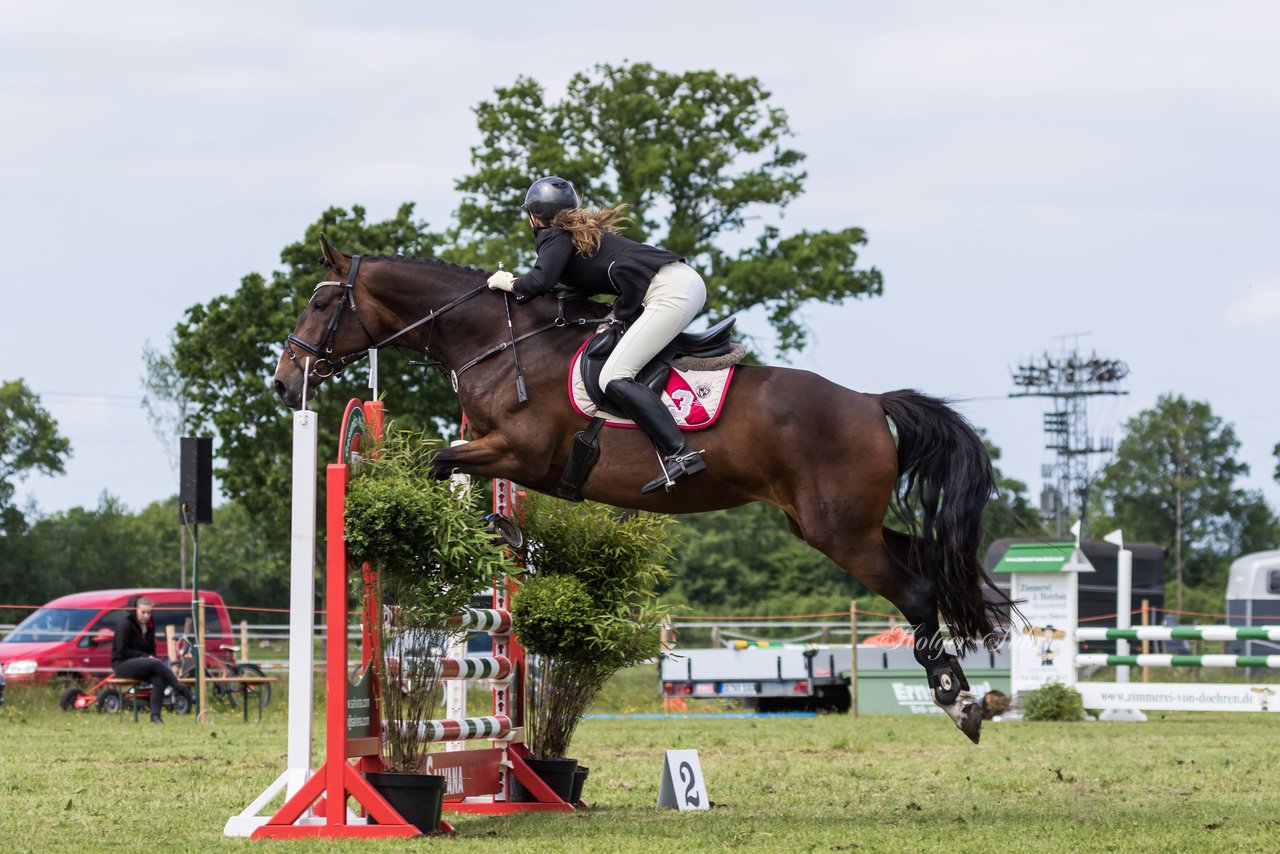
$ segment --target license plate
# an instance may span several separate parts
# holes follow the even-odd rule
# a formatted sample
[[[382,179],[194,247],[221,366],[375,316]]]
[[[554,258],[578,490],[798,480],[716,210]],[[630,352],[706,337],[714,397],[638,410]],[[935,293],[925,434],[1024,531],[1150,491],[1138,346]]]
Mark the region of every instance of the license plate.
[[[752,682],[727,682],[722,684],[721,689],[721,693],[725,695],[754,695],[757,693],[756,688],[756,684]]]

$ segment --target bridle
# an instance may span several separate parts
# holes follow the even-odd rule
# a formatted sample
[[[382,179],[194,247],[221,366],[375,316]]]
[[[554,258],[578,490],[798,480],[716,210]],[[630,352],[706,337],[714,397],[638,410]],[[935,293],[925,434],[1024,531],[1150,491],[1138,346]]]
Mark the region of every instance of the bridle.
[[[374,349],[378,347],[361,318],[354,300],[354,287],[362,256],[354,255],[346,282],[326,281],[318,283],[313,290],[312,299],[322,287],[342,287],[338,304],[329,321],[323,344],[310,342],[291,332],[287,337],[285,349],[291,362],[298,364],[299,360],[293,349],[294,345],[316,358],[310,365],[310,377],[325,379],[338,374],[348,365],[360,360],[368,354],[368,349],[357,351],[334,360],[332,356],[334,341],[344,309],[349,305],[352,313]]]
[[[354,255],[346,282],[322,281],[315,286],[312,296],[322,287],[339,287],[343,289],[337,306],[329,321],[322,344],[310,342],[293,333],[287,335],[285,349],[290,361],[294,362],[304,374],[311,378],[324,379],[340,374],[345,367],[366,357],[370,350],[378,350],[488,290],[487,284],[481,285],[380,341],[375,341],[360,316],[354,300],[354,287],[362,256]],[[458,376],[468,369],[508,349],[514,349],[516,343],[554,328],[600,322],[589,318],[567,319],[564,315],[565,300],[561,295],[558,316],[551,322],[492,347],[449,373],[454,390],[458,391]],[[332,357],[334,341],[342,315],[348,305],[370,343],[370,347],[335,359]],[[294,345],[315,357],[308,374],[293,349]],[[510,295],[503,292],[504,301]],[[427,364],[419,361],[410,364]],[[429,358],[429,345],[426,350]]]

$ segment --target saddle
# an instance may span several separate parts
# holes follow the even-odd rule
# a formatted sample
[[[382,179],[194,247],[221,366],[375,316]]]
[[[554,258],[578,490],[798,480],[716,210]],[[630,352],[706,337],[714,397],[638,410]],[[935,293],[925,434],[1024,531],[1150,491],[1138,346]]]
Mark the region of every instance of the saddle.
[[[599,378],[604,364],[626,330],[621,324],[611,323],[583,345],[571,369],[569,394],[572,400],[579,389],[594,405],[596,413],[585,412],[585,401],[573,400],[574,407],[591,420],[587,428],[574,435],[565,469],[552,493],[565,500],[580,501],[582,486],[599,457],[598,433],[606,423],[607,402],[599,384]],[[731,317],[702,332],[679,334],[637,375],[636,381],[645,384],[661,397],[666,392],[672,397],[668,384],[680,372],[699,371],[724,373],[718,384],[719,392],[713,396],[719,399],[727,386],[732,367],[744,356],[744,349],[730,340],[735,318]],[[704,410],[702,422],[697,426],[688,426],[681,429],[701,429],[714,421],[714,414],[708,416]],[[674,396],[687,401],[697,396],[686,388],[683,392],[675,391]],[[710,394],[712,385],[708,382],[704,390]]]
[[[736,321],[736,317],[729,317],[705,331],[680,333],[637,374],[635,381],[647,386],[661,397],[670,369],[687,370],[691,368],[688,360],[726,360],[723,365],[696,365],[699,370],[715,370],[735,363],[741,355],[735,349],[730,337]],[[579,369],[587,393],[599,409],[607,409],[606,398],[599,385],[599,379],[603,366],[625,332],[623,325],[614,323],[597,333],[583,348]]]

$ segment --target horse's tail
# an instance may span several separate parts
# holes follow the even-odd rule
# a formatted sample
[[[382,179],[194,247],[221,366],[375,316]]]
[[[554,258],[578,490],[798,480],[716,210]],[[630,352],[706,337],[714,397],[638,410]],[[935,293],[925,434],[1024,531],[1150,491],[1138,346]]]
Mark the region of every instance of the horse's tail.
[[[897,431],[900,484],[892,506],[895,515],[913,536],[908,562],[910,569],[934,581],[939,611],[962,655],[976,647],[972,639],[983,638],[990,647],[996,645],[995,625],[1012,603],[998,588],[982,564],[978,553],[983,537],[983,510],[996,489],[993,467],[984,443],[967,420],[942,401],[911,390],[898,390],[877,396]],[[995,599],[988,598],[987,591],[993,591]]]

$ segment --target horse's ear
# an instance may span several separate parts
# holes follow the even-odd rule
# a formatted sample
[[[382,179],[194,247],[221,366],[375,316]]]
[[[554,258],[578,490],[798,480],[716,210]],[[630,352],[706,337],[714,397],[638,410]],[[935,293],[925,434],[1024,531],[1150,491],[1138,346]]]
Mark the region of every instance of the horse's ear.
[[[331,245],[323,233],[320,233],[319,239],[325,266],[337,274],[344,274],[349,268],[349,258]]]

